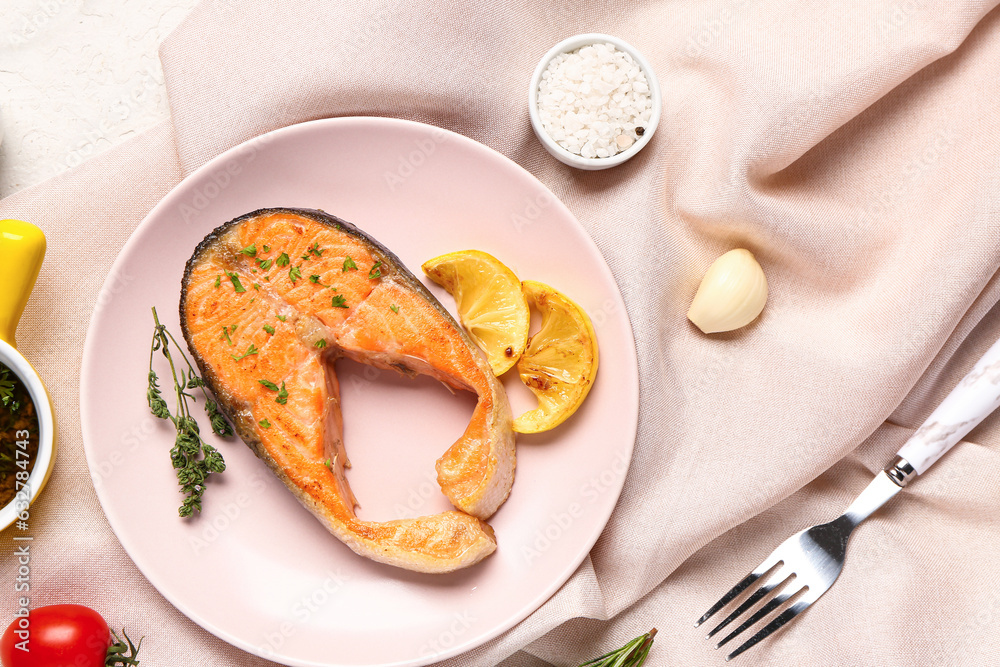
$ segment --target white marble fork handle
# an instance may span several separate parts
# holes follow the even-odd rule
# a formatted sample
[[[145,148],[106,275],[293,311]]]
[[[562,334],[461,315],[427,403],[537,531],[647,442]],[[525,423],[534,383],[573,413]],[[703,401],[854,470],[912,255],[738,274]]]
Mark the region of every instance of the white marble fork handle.
[[[908,462],[918,474],[922,474],[946,452],[1000,405],[1000,341],[997,341],[982,357],[898,452],[898,456]]]

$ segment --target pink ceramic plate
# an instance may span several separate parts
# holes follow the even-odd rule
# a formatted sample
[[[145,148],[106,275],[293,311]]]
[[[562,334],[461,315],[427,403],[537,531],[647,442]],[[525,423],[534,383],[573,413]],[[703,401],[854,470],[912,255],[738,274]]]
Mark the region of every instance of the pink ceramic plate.
[[[501,155],[460,135],[412,122],[377,118],[347,118],[316,121],[275,131],[228,151],[189,176],[151,212],[122,250],[101,293],[87,338],[81,376],[82,427],[92,478],[109,522],[135,563],[161,593],[195,622],[232,644],[287,665],[424,665],[470,650],[516,624],[547,600],[579,566],[601,533],[617,501],[631,456],[638,416],[638,365],[630,325],[616,283],[597,249],[569,211],[534,177]],[[575,416],[549,434],[519,437],[516,481],[508,501],[490,521],[498,537],[498,551],[475,567],[450,575],[420,575],[359,558],[323,528],[241,442],[206,437],[224,453],[229,469],[208,486],[202,516],[182,521],[175,512],[181,500],[168,455],[173,439],[172,425],[151,417],[144,400],[152,325],[151,305],[175,336],[180,337],[177,311],[182,270],[197,243],[217,225],[259,207],[318,207],[357,224],[394,251],[417,276],[421,262],[445,252],[476,247],[496,255],[524,279],[536,279],[558,287],[591,313],[600,344],[600,371],[590,396]],[[348,477],[361,503],[361,518],[385,520],[450,509],[435,482],[434,461],[465,430],[474,402],[471,395],[452,395],[445,387],[426,378],[411,380],[344,361],[337,363],[343,395],[346,446],[354,465]],[[516,415],[534,405],[513,372],[504,379]],[[432,283],[429,288],[454,312],[453,300]],[[162,357],[154,367],[166,377]]]

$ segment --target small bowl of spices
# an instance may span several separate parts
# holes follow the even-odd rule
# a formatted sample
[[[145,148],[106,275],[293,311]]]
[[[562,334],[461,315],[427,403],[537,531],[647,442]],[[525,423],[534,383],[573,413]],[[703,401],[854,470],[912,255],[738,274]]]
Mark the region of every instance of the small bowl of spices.
[[[623,163],[641,150],[650,140],[658,124],[662,108],[661,92],[651,65],[633,46],[616,37],[595,32],[571,37],[555,45],[541,60],[535,70],[529,89],[529,112],[533,130],[547,151],[563,163],[585,170],[605,169]]]
[[[30,363],[18,352],[14,335],[22,312],[39,271],[45,251],[45,237],[38,228],[28,223],[16,220],[0,220],[0,304],[0,530],[15,523],[19,534],[23,536],[30,526],[30,506],[41,492],[50,476],[55,460],[55,423],[51,399],[42,381]]]

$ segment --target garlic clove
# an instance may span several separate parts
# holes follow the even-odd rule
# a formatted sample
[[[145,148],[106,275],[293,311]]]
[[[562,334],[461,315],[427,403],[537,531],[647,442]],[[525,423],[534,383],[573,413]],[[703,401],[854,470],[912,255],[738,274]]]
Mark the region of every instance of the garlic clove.
[[[763,270],[750,251],[743,249],[734,249],[717,258],[703,278],[687,315],[690,320],[706,334],[729,331],[745,326],[757,318],[762,311],[767,300],[768,286]]]

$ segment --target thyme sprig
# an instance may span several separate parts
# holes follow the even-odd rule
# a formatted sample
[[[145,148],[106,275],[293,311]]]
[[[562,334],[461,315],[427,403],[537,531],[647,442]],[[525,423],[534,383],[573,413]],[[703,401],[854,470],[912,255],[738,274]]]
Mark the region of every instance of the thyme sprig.
[[[224,437],[233,435],[232,427],[219,410],[215,401],[211,400],[205,388],[205,383],[197,373],[181,347],[158,318],[155,308],[152,308],[154,327],[150,353],[147,395],[147,402],[154,416],[171,421],[176,429],[175,445],[170,451],[171,460],[185,498],[178,511],[181,517],[188,517],[201,510],[201,502],[207,479],[211,473],[222,473],[226,467],[221,453],[202,439],[197,422],[190,412],[187,400],[197,401],[196,397],[187,391],[200,387],[205,401],[205,408],[214,433]],[[152,367],[155,351],[160,351],[169,363],[176,397],[175,412],[171,413],[158,385],[159,380]],[[178,350],[187,368],[176,366],[170,350],[170,342]]]
[[[580,667],[640,667],[645,662],[657,631],[654,627],[650,632],[635,638],[620,648],[582,664]]]

